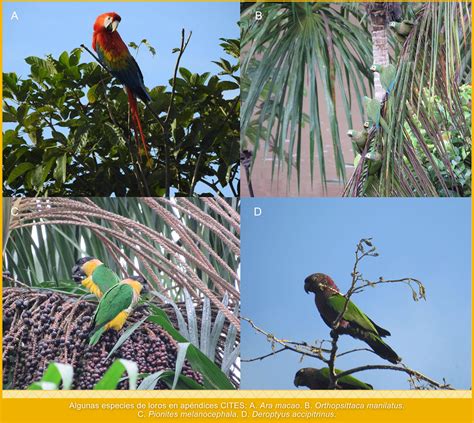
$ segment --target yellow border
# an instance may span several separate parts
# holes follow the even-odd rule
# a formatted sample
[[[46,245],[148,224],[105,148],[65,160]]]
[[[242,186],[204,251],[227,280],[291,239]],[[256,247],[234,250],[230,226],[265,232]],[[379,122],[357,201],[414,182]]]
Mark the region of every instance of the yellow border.
[[[353,398],[390,399],[394,398],[405,399],[409,398],[426,399],[438,399],[442,398],[461,399],[472,399],[472,391],[466,390],[402,390],[396,391],[392,390],[386,391],[381,390],[373,391],[320,391],[298,390],[249,390],[227,391],[37,391],[15,390],[5,390],[2,394],[4,399],[52,399],[79,398],[83,399],[126,398],[198,398],[202,399],[211,398],[232,399],[247,398],[257,398],[261,399],[270,398],[300,399],[317,398]]]

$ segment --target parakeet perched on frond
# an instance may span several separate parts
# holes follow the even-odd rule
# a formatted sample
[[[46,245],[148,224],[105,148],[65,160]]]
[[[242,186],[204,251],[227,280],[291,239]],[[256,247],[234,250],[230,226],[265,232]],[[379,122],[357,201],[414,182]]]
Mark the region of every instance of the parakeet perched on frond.
[[[104,332],[110,329],[117,331],[121,330],[131,312],[140,299],[141,295],[146,291],[146,286],[147,282],[140,276],[131,276],[123,280],[106,292],[99,303],[93,318],[94,324],[94,328],[90,336],[89,345],[94,345],[97,343]]]
[[[381,103],[379,100],[370,98],[364,95],[364,103],[367,116],[369,123],[375,125],[376,128],[379,128],[380,124],[381,110]]]
[[[396,79],[396,75],[397,71],[395,66],[391,64],[386,66],[375,64],[371,66],[370,70],[375,73],[376,72],[380,74],[380,81],[382,86],[387,93],[390,93],[395,83]]]
[[[329,388],[329,368],[320,368],[322,369],[310,368],[302,368],[295,374],[294,383],[295,387],[305,386],[312,390],[325,390]],[[371,390],[373,389],[372,385],[363,382],[350,375],[337,379],[337,385],[344,390]],[[340,375],[343,371],[335,368],[335,373]]]
[[[349,300],[346,307],[346,297],[342,295],[333,280],[327,275],[320,273],[316,273],[306,277],[304,287],[306,293],[311,292],[315,294],[315,304],[324,322],[332,329],[335,321],[338,317],[340,313],[344,312],[335,333],[342,334],[347,334],[368,344],[376,354],[382,358],[395,364],[399,363],[401,359],[396,352],[380,338],[390,336],[390,332],[379,326],[360,310],[353,302]]]
[[[357,150],[360,154],[363,151],[367,142],[368,134],[368,129],[370,125],[368,121],[367,121],[365,122],[364,123],[364,128],[362,131],[358,131],[353,129],[350,129],[347,133],[347,134],[352,140],[356,144]]]
[[[77,261],[72,270],[72,276],[73,280],[79,283],[83,286],[90,292],[100,299],[110,288],[120,282],[119,276],[98,259],[96,258],[86,256],[78,260]]]
[[[411,21],[407,20],[403,20],[402,22],[390,22],[389,26],[399,37],[400,41],[404,41],[404,39],[408,36],[412,29],[414,25],[415,24]]]
[[[370,152],[365,155],[364,157],[369,161],[369,165],[368,170],[369,175],[375,175],[380,169],[382,165],[382,163],[383,157],[381,153],[377,151],[373,151],[375,152]]]

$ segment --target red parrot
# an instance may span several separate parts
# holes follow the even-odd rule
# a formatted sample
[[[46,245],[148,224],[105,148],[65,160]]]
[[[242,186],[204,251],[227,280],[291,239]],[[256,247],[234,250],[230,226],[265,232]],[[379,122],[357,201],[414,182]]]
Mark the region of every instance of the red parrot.
[[[147,104],[151,99],[145,88],[143,77],[141,70],[117,31],[121,18],[116,12],[110,12],[99,15],[94,24],[94,28],[92,47],[97,53],[101,61],[105,64],[112,74],[115,77],[125,86],[128,96],[132,119],[132,123],[136,133],[138,129],[146,155],[149,157],[144,135],[138,113],[137,102],[137,97]]]

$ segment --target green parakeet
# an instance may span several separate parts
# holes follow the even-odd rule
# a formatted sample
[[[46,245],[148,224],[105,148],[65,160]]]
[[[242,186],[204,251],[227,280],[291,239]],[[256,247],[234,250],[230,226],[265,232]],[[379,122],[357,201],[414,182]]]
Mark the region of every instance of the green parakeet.
[[[78,260],[72,270],[72,277],[74,281],[79,282],[90,292],[100,299],[110,288],[120,282],[119,276],[98,259],[86,256]]]
[[[403,20],[402,22],[390,22],[389,27],[393,30],[394,30],[397,35],[401,37],[399,38],[404,40],[407,36],[408,36],[412,29],[414,25],[415,24],[411,21],[407,20]]]
[[[390,93],[395,83],[396,77],[396,73],[397,71],[395,66],[391,64],[384,66],[377,64],[371,66],[370,70],[375,73],[376,72],[380,74],[380,81],[382,86],[388,94]]]
[[[381,102],[376,99],[372,99],[366,96],[364,96],[364,103],[366,111],[367,116],[369,121],[369,124],[374,124],[378,129],[380,124],[381,110]]]
[[[381,153],[374,151],[376,152],[371,152],[367,153],[364,157],[369,161],[368,170],[369,175],[373,175],[377,174],[380,169],[382,165],[382,163],[383,157]]]
[[[109,329],[113,329],[116,331],[120,331],[134,307],[138,302],[142,293],[146,290],[146,282],[141,276],[132,276],[123,280],[106,292],[100,301],[93,318],[94,324],[94,328],[90,337],[89,345],[94,345],[99,341],[102,334]]]
[[[364,124],[364,128],[362,131],[358,131],[353,129],[350,129],[347,133],[348,136],[355,142],[357,149],[357,151],[361,154],[364,149],[367,142],[369,123],[367,120]]]
[[[320,368],[322,369],[310,368],[302,368],[295,374],[294,383],[295,387],[305,386],[312,390],[324,390],[329,388],[329,368]],[[373,389],[372,385],[363,382],[350,375],[337,379],[337,385],[344,390],[371,390]],[[335,368],[335,373],[340,375],[343,371]]]

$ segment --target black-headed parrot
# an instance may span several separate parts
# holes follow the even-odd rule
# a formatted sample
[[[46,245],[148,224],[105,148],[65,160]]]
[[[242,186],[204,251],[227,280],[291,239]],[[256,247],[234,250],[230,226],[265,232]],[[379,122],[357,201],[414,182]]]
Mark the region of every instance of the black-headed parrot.
[[[396,352],[380,338],[390,336],[390,332],[379,326],[367,316],[351,301],[349,301],[335,333],[342,334],[347,334],[368,344],[376,354],[394,364],[400,363],[401,359]],[[333,324],[343,310],[347,298],[343,296],[334,282],[329,276],[321,273],[316,273],[309,276],[305,279],[304,289],[306,293],[311,292],[315,294],[315,304],[324,322],[332,329]]]
[[[303,386],[307,387],[311,390],[322,390],[329,389],[329,368],[320,368],[322,369],[310,368],[302,368],[295,374],[294,385],[297,387]],[[373,389],[372,385],[363,382],[349,375],[347,375],[337,380],[338,387],[344,390],[371,390]],[[335,368],[335,373],[340,375],[343,371]]]
[[[72,270],[72,277],[74,281],[79,282],[90,292],[100,299],[109,289],[120,282],[119,276],[98,259],[87,256],[78,260]]]
[[[106,292],[100,301],[93,318],[94,326],[89,339],[89,345],[94,345],[99,341],[102,334],[106,331],[110,329],[117,331],[121,330],[131,312],[140,299],[142,294],[146,292],[146,287],[147,283],[145,279],[140,276],[130,276],[123,280]]]

